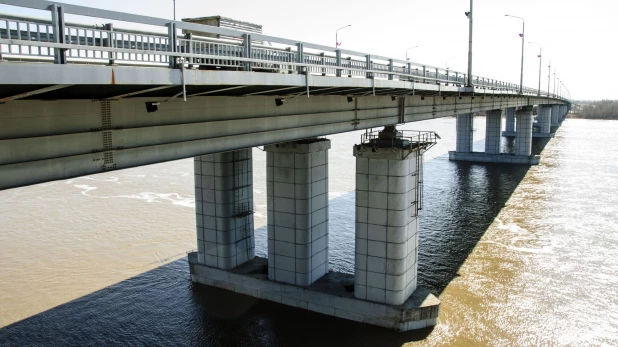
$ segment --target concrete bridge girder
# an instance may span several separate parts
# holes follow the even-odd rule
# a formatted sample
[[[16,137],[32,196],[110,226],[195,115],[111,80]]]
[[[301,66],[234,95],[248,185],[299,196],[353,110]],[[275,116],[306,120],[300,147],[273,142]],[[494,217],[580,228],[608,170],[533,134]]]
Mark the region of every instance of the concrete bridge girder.
[[[285,84],[321,88],[375,88],[409,89],[411,94],[421,90],[425,95],[371,95],[349,99],[344,95],[286,96],[282,106],[275,106],[276,95],[258,95],[242,97],[224,96],[200,96],[166,102],[167,97],[140,97],[115,100],[92,100],[74,99],[50,101],[23,99],[0,104],[0,170],[3,174],[0,180],[0,189],[95,173],[107,170],[125,168],[250,147],[381,126],[490,110],[498,108],[515,107],[557,101],[527,96],[484,94],[486,90],[476,90],[474,95],[458,94],[466,89],[399,81],[239,72],[227,71],[185,71],[185,80],[189,83],[217,85],[221,89],[230,89],[229,84],[265,85],[275,89]],[[64,66],[61,74],[58,66],[42,64],[2,64],[0,70],[5,84],[64,84],[103,83],[99,89],[110,89],[109,95],[121,95],[113,86],[134,81],[150,86],[180,83],[180,71],[161,68],[82,66]],[[157,112],[147,113],[145,102],[160,102]],[[62,88],[59,92],[71,93],[71,88]],[[25,66],[34,69],[25,74]]]

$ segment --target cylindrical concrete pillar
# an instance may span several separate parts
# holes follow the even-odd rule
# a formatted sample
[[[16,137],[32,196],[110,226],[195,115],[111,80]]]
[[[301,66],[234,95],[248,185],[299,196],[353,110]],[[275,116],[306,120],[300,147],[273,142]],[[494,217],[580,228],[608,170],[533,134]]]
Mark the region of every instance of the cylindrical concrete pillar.
[[[547,105],[538,105],[537,108],[537,116],[540,127],[540,133],[547,134],[549,134],[551,129],[551,106]]]
[[[456,132],[457,136],[456,143],[456,152],[467,153],[472,152],[473,148],[473,117],[471,113],[465,114],[457,115],[456,126]]]
[[[198,263],[223,269],[231,269],[254,258],[255,250],[253,213],[252,148],[229,152],[194,157],[196,219],[198,258]]]
[[[501,136],[501,130],[502,110],[493,110],[486,112],[486,126],[485,149],[485,153],[490,154],[500,154]]]
[[[357,298],[394,305],[402,305],[416,289],[417,281],[418,239],[418,210],[421,197],[419,184],[422,173],[422,156],[418,147],[413,149],[409,146],[402,148],[376,148],[370,145],[360,145],[353,148],[356,159],[356,209],[355,280],[354,293]]]
[[[506,116],[506,126],[505,131],[508,132],[515,132],[515,108],[508,108],[505,110]]]
[[[515,150],[515,155],[527,156],[531,156],[532,132],[532,127],[533,121],[532,108],[531,106],[521,107],[521,110],[516,111],[516,127]]]
[[[268,259],[268,275],[271,280],[303,286],[308,286],[328,272],[328,151],[331,145],[330,140],[317,138],[266,146],[267,158]]]

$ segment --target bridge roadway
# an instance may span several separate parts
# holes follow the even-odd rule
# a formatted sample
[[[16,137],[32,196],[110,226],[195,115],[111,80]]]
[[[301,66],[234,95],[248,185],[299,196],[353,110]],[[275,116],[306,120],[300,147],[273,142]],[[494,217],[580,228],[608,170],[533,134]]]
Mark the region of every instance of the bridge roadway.
[[[452,160],[491,161],[529,164],[539,160],[530,153],[533,127],[532,105],[539,108],[540,136],[551,137],[551,126],[558,126],[570,107],[569,99],[526,87],[521,94],[518,85],[473,75],[473,86],[464,86],[467,74],[437,67],[252,33],[39,0],[0,0],[4,4],[48,11],[52,19],[38,19],[0,13],[0,190],[15,187],[185,158],[194,157],[197,251],[189,256],[191,279],[196,282],[343,318],[399,330],[419,329],[437,324],[440,300],[417,286],[418,214],[422,204],[422,156],[437,140],[434,132],[401,133],[392,125],[457,115],[457,150],[449,154]],[[320,137],[341,132],[384,127],[381,132],[367,132],[353,150],[356,158],[356,198],[355,275],[328,272],[328,152],[330,141]],[[268,259],[255,258],[251,147],[264,146],[267,153]],[[151,27],[148,31],[64,22],[64,13],[132,23]],[[486,152],[472,153],[473,112],[487,112]],[[515,155],[500,154],[502,114],[506,110],[506,134],[515,136]],[[225,39],[204,36],[225,35]]]
[[[520,95],[516,84],[473,76],[474,87],[463,87],[467,74],[447,69],[280,38],[202,25],[38,0],[0,0],[0,3],[45,11],[51,14],[51,20],[0,14],[0,77],[0,189],[19,186],[225,151],[381,126],[497,109],[545,104],[567,104],[567,99],[528,88]],[[96,23],[106,19],[129,21],[153,30],[143,31],[114,28],[112,24],[102,26],[64,22],[65,13],[97,18]],[[158,103],[156,113],[147,113],[146,103]],[[226,35],[227,39],[215,39],[207,36]],[[181,29],[201,36],[179,33]],[[277,107],[275,99],[284,103]]]

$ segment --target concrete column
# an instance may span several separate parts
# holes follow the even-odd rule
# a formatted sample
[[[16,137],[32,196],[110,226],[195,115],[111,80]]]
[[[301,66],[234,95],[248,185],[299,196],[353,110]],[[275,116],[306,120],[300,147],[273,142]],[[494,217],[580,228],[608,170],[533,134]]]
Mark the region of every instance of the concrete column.
[[[566,116],[567,112],[567,106],[565,105],[561,105],[561,112],[560,121],[562,122]]]
[[[361,145],[353,147],[356,158],[356,199],[355,254],[355,280],[354,293],[357,298],[393,305],[402,305],[415,290],[417,285],[418,240],[418,212],[420,196],[419,184],[422,173],[422,156],[417,148],[375,148]]]
[[[464,153],[468,153],[472,152],[473,146],[473,117],[471,113],[465,114],[457,115],[456,126],[457,135],[456,144],[456,152]]]
[[[560,112],[559,105],[551,105],[551,126],[558,126],[559,124],[559,114]]]
[[[515,155],[527,156],[531,156],[532,130],[533,118],[531,106],[521,107],[521,110],[516,111],[516,127],[515,150]]]
[[[502,110],[493,110],[486,112],[486,126],[485,149],[485,153],[490,154],[500,154],[501,136],[501,130]]]
[[[271,280],[302,286],[308,286],[328,272],[328,151],[331,145],[330,140],[322,139],[311,139],[266,146],[267,160],[268,245],[268,275]]]
[[[222,269],[231,269],[254,258],[255,250],[253,212],[252,157],[252,149],[245,149],[236,151],[194,157],[195,191],[196,221],[198,246],[198,263]]]
[[[540,128],[540,133],[547,134],[551,133],[550,132],[551,126],[551,106],[547,105],[538,105],[537,108],[537,117],[539,122]]]
[[[515,130],[515,108],[508,108],[505,110],[506,116],[506,127],[505,131],[508,132],[514,132]]]

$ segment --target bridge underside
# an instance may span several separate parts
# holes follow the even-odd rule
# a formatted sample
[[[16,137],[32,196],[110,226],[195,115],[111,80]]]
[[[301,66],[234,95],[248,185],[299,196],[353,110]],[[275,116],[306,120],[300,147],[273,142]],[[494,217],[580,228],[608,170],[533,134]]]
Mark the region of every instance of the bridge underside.
[[[177,69],[19,63],[2,63],[0,69],[3,78],[0,93],[0,189],[8,188],[208,154],[363,129],[483,111],[542,104],[560,104],[559,100],[518,95],[505,91],[449,86],[406,81],[230,71],[184,70],[187,101],[182,100],[182,71]]]

